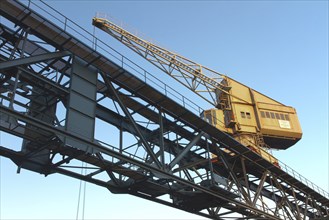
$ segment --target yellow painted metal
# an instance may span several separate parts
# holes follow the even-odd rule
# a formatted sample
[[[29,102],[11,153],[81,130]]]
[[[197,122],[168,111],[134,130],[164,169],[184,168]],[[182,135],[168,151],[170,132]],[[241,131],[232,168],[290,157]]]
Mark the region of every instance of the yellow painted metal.
[[[108,20],[103,18],[95,17],[93,20],[93,25],[106,32],[118,40],[175,79],[210,103],[214,105],[216,108],[205,111],[202,116],[211,124],[220,130],[229,134],[259,154],[264,158],[276,164],[277,160],[266,151],[261,148],[265,147],[280,149],[285,149],[291,146],[299,140],[302,136],[302,132],[295,109],[289,106],[283,104],[237,81],[188,59],[180,55],[143,39],[131,33],[119,26]]]
[[[217,120],[208,121],[219,129],[225,131],[235,137],[240,136],[243,134],[252,134],[255,136],[262,135],[267,148],[285,149],[291,146],[302,138],[302,132],[297,115],[296,110],[292,107],[284,105],[230,78],[224,78],[222,83],[227,86],[229,95],[225,94],[220,91],[217,91],[217,95],[220,105],[220,109],[212,109],[203,114],[209,117],[217,118]],[[235,98],[237,95],[247,102],[244,102]],[[217,121],[224,121],[224,123],[220,123]],[[234,97],[230,95],[234,93]]]

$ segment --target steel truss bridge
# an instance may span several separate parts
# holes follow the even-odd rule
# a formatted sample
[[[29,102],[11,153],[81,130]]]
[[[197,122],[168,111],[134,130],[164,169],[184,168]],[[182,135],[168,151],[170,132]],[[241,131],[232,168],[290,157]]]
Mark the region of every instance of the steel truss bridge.
[[[0,0],[1,21],[0,28],[0,58],[1,110],[0,125],[1,131],[23,139],[21,151],[14,151],[12,146],[0,146],[0,155],[9,158],[19,167],[47,175],[58,173],[89,182],[106,188],[113,193],[129,194],[212,219],[238,218],[243,219],[325,219],[329,214],[329,194],[281,163],[281,169],[272,164],[200,118],[202,109],[177,93],[172,89],[61,14],[41,1],[30,1],[25,4],[10,0]],[[95,123],[101,121],[109,136],[110,142],[95,139]],[[81,161],[94,171],[87,174],[81,174]]]

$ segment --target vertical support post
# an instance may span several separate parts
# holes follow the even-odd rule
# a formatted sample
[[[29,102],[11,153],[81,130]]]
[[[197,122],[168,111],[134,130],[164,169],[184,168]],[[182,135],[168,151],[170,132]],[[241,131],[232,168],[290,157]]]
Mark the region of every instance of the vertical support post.
[[[12,93],[11,94],[9,106],[9,108],[13,110],[14,108],[14,104],[16,93],[17,88],[20,74],[20,70],[18,70],[18,72],[16,74],[15,82]]]
[[[79,58],[74,57],[72,66],[71,77],[70,92],[68,108],[66,119],[66,130],[92,142],[94,141],[95,122],[96,108],[96,95],[97,89],[96,87],[98,70],[92,66],[87,66],[87,63]],[[65,143],[68,145],[73,146],[87,152],[91,153],[95,153],[93,148],[88,146],[84,143],[75,140],[70,138],[65,138]]]
[[[122,125],[120,125],[119,138],[119,151],[121,155],[123,151],[123,132]],[[119,180],[122,181],[122,174],[119,174]]]
[[[298,217],[301,219],[301,214],[299,208],[298,203],[295,192],[293,188],[291,188],[292,192],[295,202],[296,209]]]
[[[19,46],[19,43],[23,40],[22,46],[21,47],[20,58],[23,58],[24,56],[25,47],[29,30],[30,29],[29,27],[26,31],[22,30],[22,31],[19,42],[18,40],[15,46],[16,46],[16,51]],[[21,70],[17,70],[19,71],[17,72],[14,86],[12,93],[12,95],[9,106],[10,109],[13,109],[13,106],[15,98],[17,88],[20,74],[21,72]],[[14,49],[13,52],[10,57],[13,56],[14,56]]]
[[[211,175],[210,177],[213,184],[214,182],[214,178],[215,180],[213,166],[211,158],[212,157],[209,146],[208,137],[206,140],[206,144],[208,156],[209,166],[209,170]]]
[[[163,168],[165,168],[165,164],[164,147],[164,136],[163,138],[164,134],[163,123],[162,112],[162,108],[160,107],[158,108],[159,112],[159,137],[160,157],[160,161],[162,165]]]
[[[241,159],[241,161],[243,173],[244,177],[245,185],[246,186],[248,195],[251,200],[250,189],[249,182],[246,170],[245,164],[245,160],[242,156]]]
[[[303,220],[306,220],[307,213],[308,207],[309,194],[307,194],[306,200],[304,204],[305,204],[304,215],[304,216]]]
[[[122,126],[120,126],[119,137],[119,152],[122,153],[123,149],[123,133]]]

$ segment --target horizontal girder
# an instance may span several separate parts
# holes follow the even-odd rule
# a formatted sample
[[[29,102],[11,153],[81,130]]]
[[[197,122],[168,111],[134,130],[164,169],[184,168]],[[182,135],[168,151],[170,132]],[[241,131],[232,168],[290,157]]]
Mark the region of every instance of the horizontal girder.
[[[13,160],[18,166],[40,168],[39,172],[45,174],[59,173],[106,187],[114,193],[126,193],[137,196],[213,219],[223,219],[233,214],[241,218],[274,219],[285,219],[292,215],[297,219],[304,216],[311,218],[322,217],[328,214],[328,198],[322,195],[270,163],[233,139],[204,121],[194,112],[165,95],[114,62],[80,41],[22,4],[14,1],[1,1],[0,14],[17,24],[22,30],[29,28],[28,34],[21,34],[6,27],[0,36],[3,43],[0,48],[5,53],[1,58],[3,83],[5,87],[0,98],[13,103],[13,108],[0,104],[1,115],[0,128],[4,131],[23,138],[30,143],[28,155],[22,152],[16,152],[4,147],[0,147],[0,154]],[[73,62],[71,59],[58,59],[65,55],[78,56],[86,63],[86,68],[91,65],[97,68],[100,77],[95,86],[99,98],[95,106],[95,117],[116,128],[119,133],[111,138],[118,138],[118,146],[112,146],[99,140],[92,141],[65,130],[65,119],[52,122],[46,122],[31,116],[30,103],[38,104],[42,108],[33,110],[35,115],[44,114],[50,116],[53,108],[61,103],[67,112],[68,95],[73,92],[69,88]],[[69,166],[77,161],[84,161],[95,170],[85,175],[72,171]],[[64,138],[71,138],[90,147],[94,150],[86,152],[74,146],[65,145]],[[32,159],[29,155],[34,154],[36,159],[40,152],[45,150],[49,155],[48,161]],[[135,137],[136,142],[128,146],[123,143],[126,134]],[[28,38],[31,33],[44,43],[39,44]],[[47,103],[30,95],[38,93],[39,98],[42,93]],[[107,173],[107,179],[96,178],[101,173]],[[27,111],[23,114],[15,109],[19,106]],[[169,195],[169,200],[160,199],[160,195]],[[20,51],[10,57],[10,50]],[[9,93],[17,94],[14,98],[10,98]],[[212,153],[218,157],[217,161],[213,160]],[[25,46],[16,42],[25,40]],[[20,57],[22,51],[25,51],[25,58]],[[152,165],[150,161],[156,162],[156,166]],[[48,44],[48,50],[42,46]],[[35,140],[34,136],[43,137]],[[48,51],[52,47],[54,52]],[[59,111],[55,110],[55,117]],[[193,203],[199,199],[200,203]]]

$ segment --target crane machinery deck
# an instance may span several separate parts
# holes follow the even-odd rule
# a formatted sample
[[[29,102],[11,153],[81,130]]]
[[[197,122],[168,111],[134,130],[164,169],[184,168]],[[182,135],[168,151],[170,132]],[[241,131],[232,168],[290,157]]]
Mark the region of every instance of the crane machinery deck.
[[[10,159],[21,169],[27,169],[44,175],[59,174],[86,181],[108,189],[113,193],[133,195],[165,205],[212,219],[240,218],[249,219],[314,219],[327,217],[329,213],[329,194],[313,184],[279,161],[279,166],[241,142],[234,135],[230,134],[230,121],[224,131],[205,120],[209,111],[203,109],[186,98],[177,94],[167,85],[162,84],[152,75],[42,1],[29,1],[27,5],[17,1],[3,0],[0,4],[0,13],[2,17],[0,28],[1,115],[0,120],[0,131],[19,137],[23,140],[21,150],[16,151],[10,146],[0,146],[0,155]],[[257,112],[265,114],[264,123],[268,120],[282,120],[281,128],[292,126],[295,136],[278,133],[274,134],[266,130],[266,125],[257,128],[263,129],[263,140],[272,147],[288,148],[301,137],[301,132],[295,112],[292,108],[273,101],[278,107],[277,111],[283,114],[288,114],[289,120],[284,115],[281,119],[266,118],[266,107],[258,106]],[[104,122],[107,129],[111,130],[111,138],[117,140],[110,143],[95,138],[96,119]],[[214,96],[212,90],[208,95],[216,100],[215,114],[211,113],[211,119],[221,108],[221,93],[235,97],[234,88],[227,89],[222,81],[222,86]],[[87,174],[82,173],[68,165],[84,161],[93,171]],[[192,78],[195,91],[201,91],[196,87],[205,82],[202,77]],[[289,141],[284,144],[274,145],[268,138],[279,138]],[[126,138],[135,139],[134,143],[128,145],[122,140]],[[231,104],[235,105],[235,100],[231,100]],[[275,117],[277,112],[271,108],[273,112]],[[237,110],[241,103],[236,103]]]

